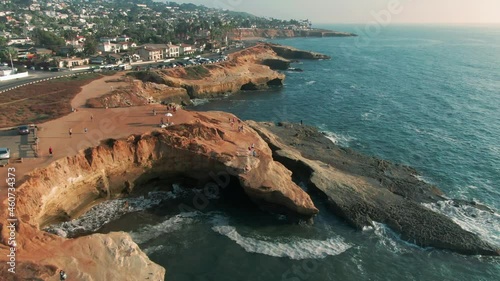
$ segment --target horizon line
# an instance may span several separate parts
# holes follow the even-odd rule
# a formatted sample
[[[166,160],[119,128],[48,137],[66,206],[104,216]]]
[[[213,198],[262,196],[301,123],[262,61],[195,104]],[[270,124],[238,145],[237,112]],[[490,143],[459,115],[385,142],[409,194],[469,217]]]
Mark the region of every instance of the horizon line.
[[[394,22],[387,25],[500,25],[500,22],[491,22],[487,23],[483,22]],[[360,25],[370,25],[379,24],[376,22],[313,22],[313,26],[317,24],[343,24],[347,25],[351,24]]]

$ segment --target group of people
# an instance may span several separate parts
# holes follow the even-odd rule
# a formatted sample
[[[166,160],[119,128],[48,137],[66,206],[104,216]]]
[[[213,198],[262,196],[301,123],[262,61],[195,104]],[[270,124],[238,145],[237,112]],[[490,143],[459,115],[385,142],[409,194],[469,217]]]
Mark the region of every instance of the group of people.
[[[235,127],[234,126],[237,121],[238,123],[239,124],[237,130],[238,128],[238,132],[242,132],[244,128],[242,124],[241,126],[242,121],[240,119],[236,119],[234,116],[233,118],[229,118],[229,120],[231,127]]]
[[[253,142],[252,145],[248,147],[248,148],[250,155],[255,156],[253,157],[257,157],[257,153],[255,149],[255,145]]]

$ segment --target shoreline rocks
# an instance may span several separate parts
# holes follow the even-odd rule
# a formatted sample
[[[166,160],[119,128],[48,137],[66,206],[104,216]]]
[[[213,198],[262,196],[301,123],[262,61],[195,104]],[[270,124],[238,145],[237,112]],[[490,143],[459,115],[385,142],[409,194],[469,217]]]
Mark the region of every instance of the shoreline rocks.
[[[335,146],[315,128],[296,124],[284,123],[279,126],[269,123],[257,123],[249,120],[248,124],[257,131],[273,150],[273,157],[295,173],[299,173],[312,186],[324,193],[328,198],[332,211],[351,225],[360,230],[367,226],[372,226],[374,221],[385,224],[401,235],[401,238],[422,247],[432,247],[469,255],[500,255],[500,250],[484,241],[477,235],[463,229],[449,218],[424,207],[421,203],[434,203],[444,199],[443,194],[438,188],[415,179],[416,171],[412,168],[365,156],[351,150]]]

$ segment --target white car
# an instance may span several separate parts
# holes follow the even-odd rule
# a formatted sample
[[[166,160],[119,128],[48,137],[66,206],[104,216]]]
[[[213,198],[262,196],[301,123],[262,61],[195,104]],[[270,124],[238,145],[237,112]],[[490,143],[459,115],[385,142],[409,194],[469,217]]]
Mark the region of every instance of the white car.
[[[10,159],[10,149],[8,148],[0,148],[0,160],[6,159]]]

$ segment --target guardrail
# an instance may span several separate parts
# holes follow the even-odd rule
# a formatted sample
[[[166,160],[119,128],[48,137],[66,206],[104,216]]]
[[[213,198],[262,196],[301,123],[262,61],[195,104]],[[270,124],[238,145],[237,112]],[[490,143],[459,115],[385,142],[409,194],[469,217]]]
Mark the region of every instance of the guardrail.
[[[29,85],[35,84],[41,82],[43,82],[51,80],[58,79],[66,77],[70,77],[78,75],[89,74],[94,73],[91,71],[83,71],[85,72],[80,72],[71,74],[56,76],[42,79],[34,81],[32,81],[19,85],[9,88],[2,90],[0,90],[0,94],[9,91],[22,87]]]

